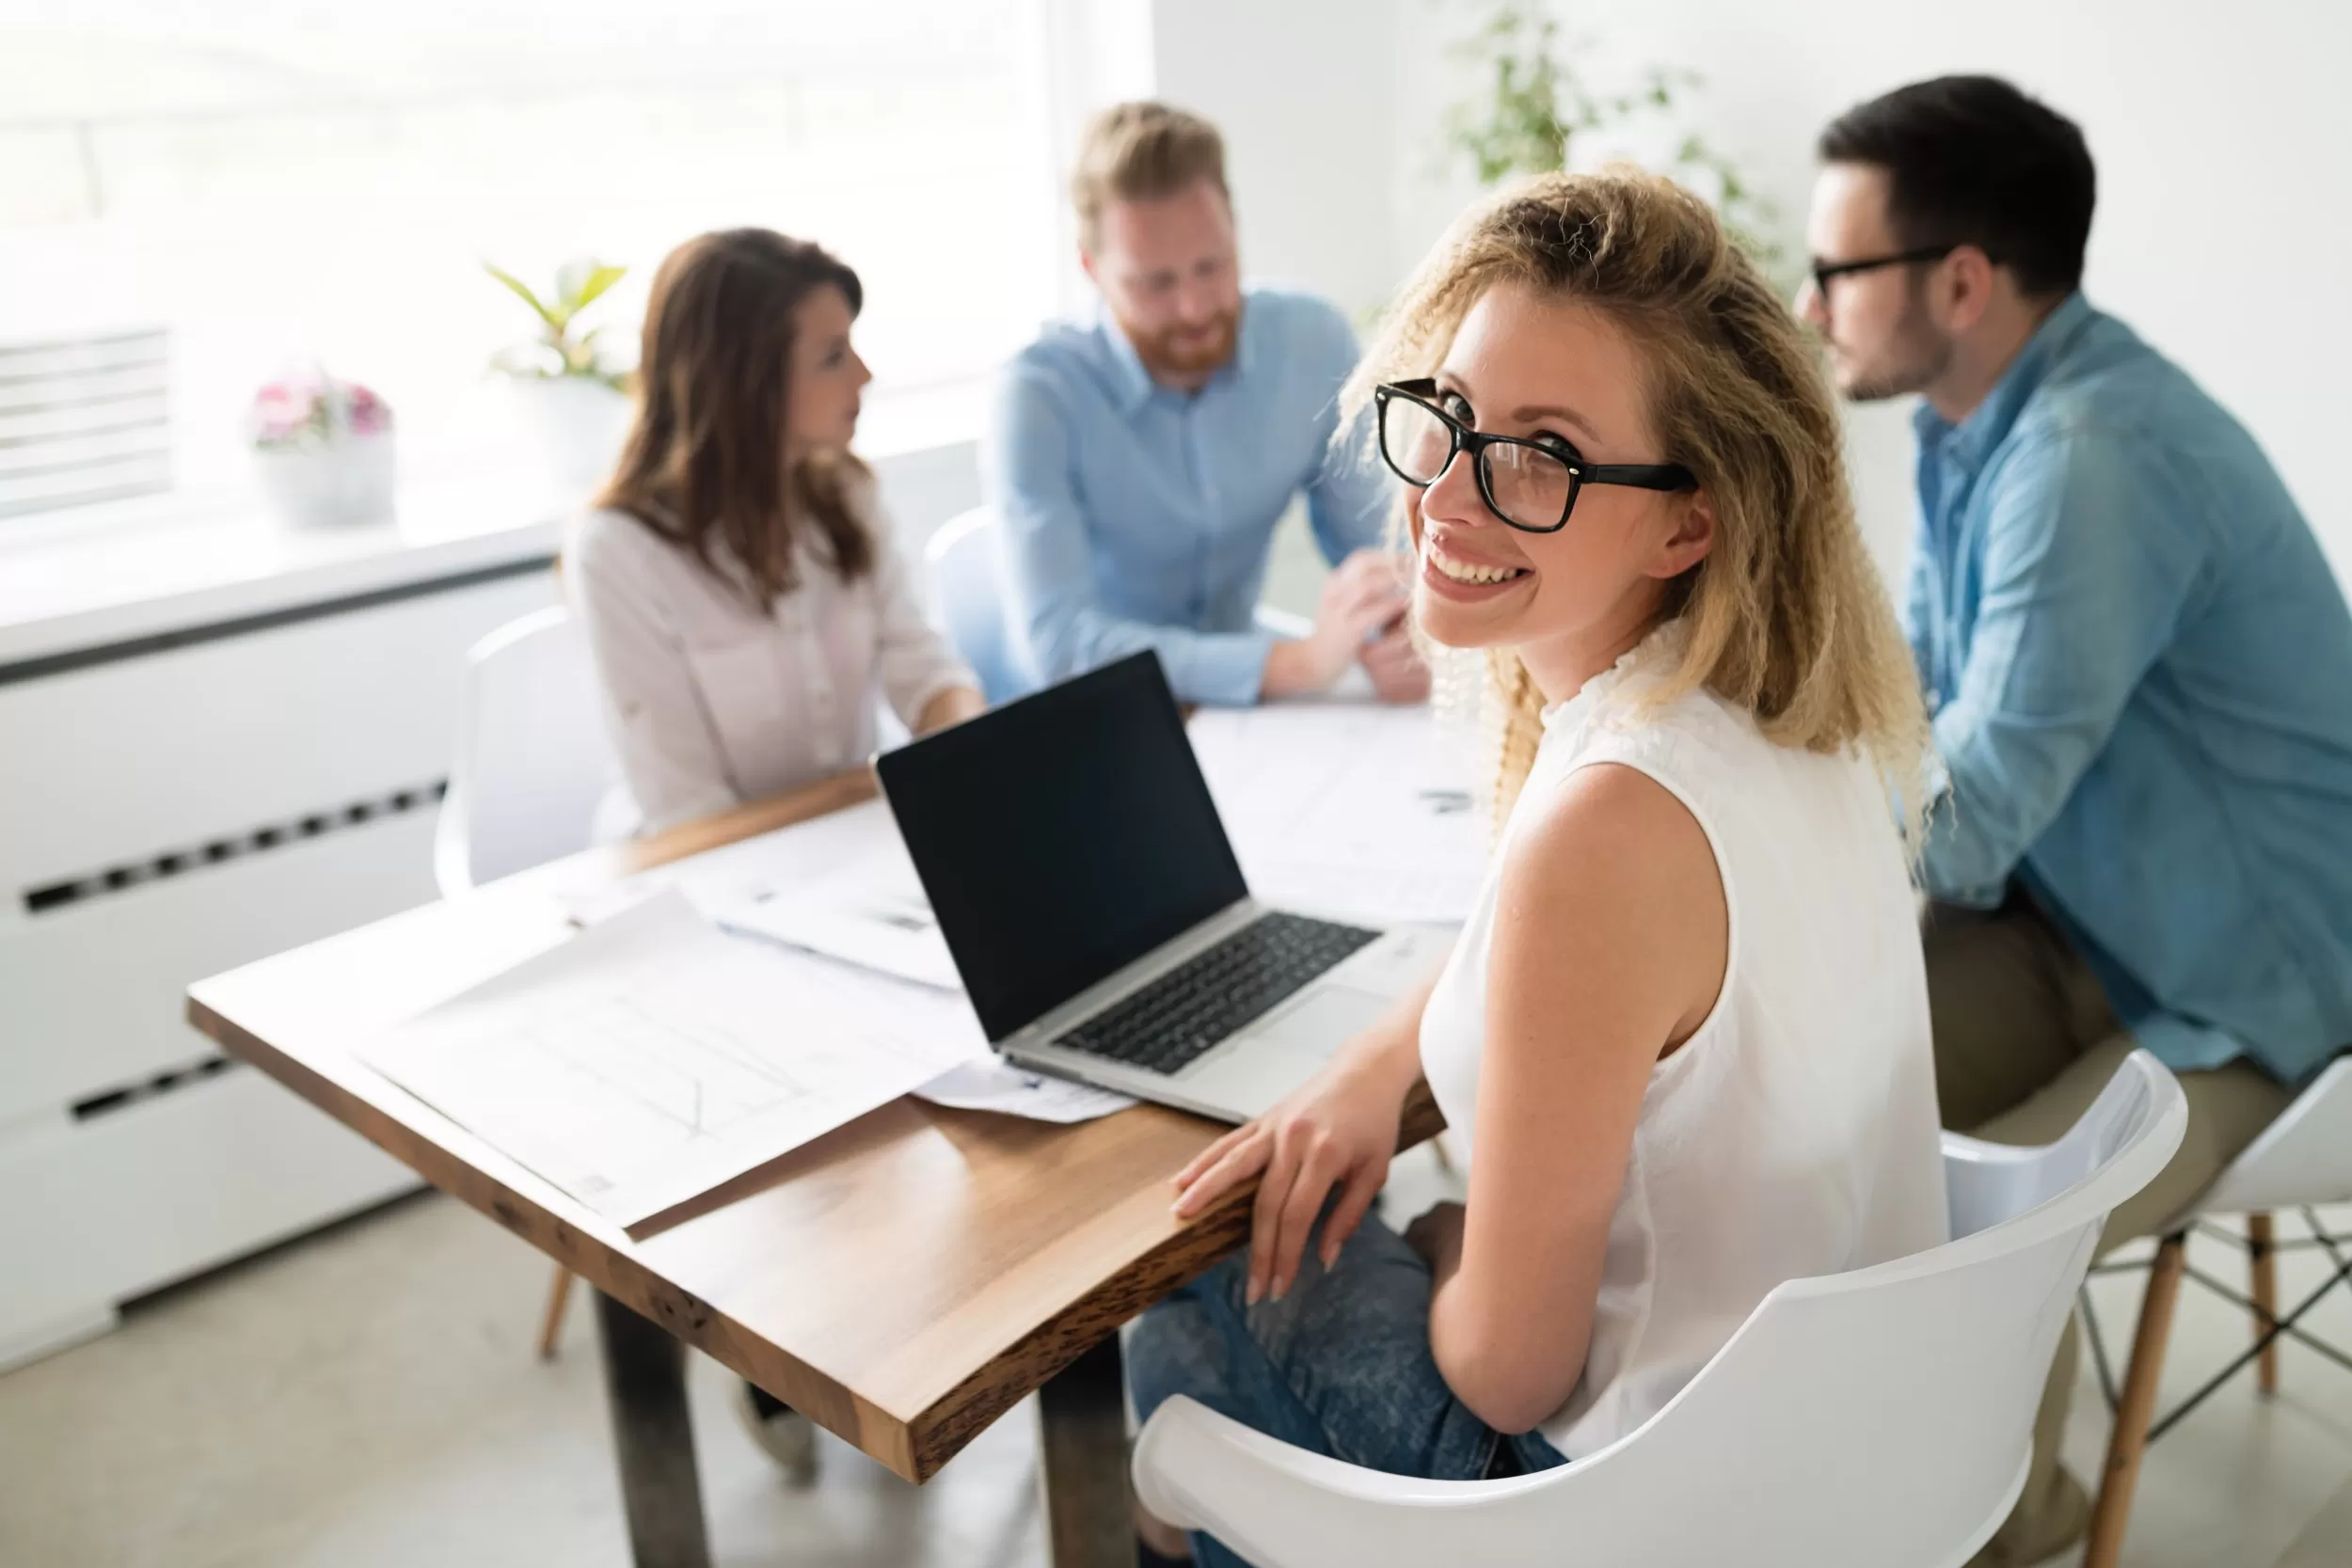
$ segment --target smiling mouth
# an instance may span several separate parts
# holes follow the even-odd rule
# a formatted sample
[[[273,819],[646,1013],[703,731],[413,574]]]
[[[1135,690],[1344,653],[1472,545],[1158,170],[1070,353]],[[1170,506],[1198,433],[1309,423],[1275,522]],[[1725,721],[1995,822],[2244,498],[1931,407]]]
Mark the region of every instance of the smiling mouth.
[[[1527,575],[1528,568],[1488,565],[1461,561],[1448,555],[1433,541],[1425,545],[1423,554],[1427,562],[1449,580],[1470,586],[1486,586],[1502,583]]]

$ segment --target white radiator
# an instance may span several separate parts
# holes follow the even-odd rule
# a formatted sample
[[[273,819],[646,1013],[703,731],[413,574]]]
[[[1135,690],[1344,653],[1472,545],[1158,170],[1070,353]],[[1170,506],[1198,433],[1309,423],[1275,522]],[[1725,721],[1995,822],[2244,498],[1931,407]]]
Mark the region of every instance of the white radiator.
[[[119,1303],[414,1186],[405,1168],[251,1069],[228,1065],[182,1018],[190,981],[431,899],[431,829],[454,737],[464,651],[485,632],[552,600],[551,576],[539,566],[456,585],[421,584],[358,606],[294,608],[251,624],[191,627],[123,648],[84,650],[0,669],[0,1367],[109,1326]]]

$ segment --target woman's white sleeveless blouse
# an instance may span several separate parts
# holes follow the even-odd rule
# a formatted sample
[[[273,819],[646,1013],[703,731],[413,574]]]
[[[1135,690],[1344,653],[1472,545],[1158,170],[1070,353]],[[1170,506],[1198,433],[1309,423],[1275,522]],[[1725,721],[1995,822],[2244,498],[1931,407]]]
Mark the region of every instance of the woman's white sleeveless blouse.
[[[1924,969],[1912,889],[1883,784],[1863,758],[1805,752],[1768,742],[1748,714],[1700,689],[1659,708],[1633,706],[1660,643],[1657,637],[1549,713],[1537,759],[1490,866],[1480,902],[1428,1004],[1420,1037],[1423,1069],[1456,1142],[1473,1159],[1497,869],[1513,855],[1515,835],[1580,768],[1608,762],[1638,769],[1678,798],[1712,845],[1729,911],[1729,959],[1718,1002],[1693,1037],[1652,1069],[1610,1233],[1583,1375],[1565,1406],[1539,1425],[1568,1458],[1586,1457],[1643,1424],[1695,1375],[1775,1285],[1790,1278],[1850,1271],[1940,1244],[1947,1229]]]

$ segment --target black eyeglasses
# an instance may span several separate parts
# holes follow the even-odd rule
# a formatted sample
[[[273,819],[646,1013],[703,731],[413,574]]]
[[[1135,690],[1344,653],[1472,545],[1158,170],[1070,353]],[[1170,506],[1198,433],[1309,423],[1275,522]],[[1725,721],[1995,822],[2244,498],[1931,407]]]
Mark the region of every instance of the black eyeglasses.
[[[1378,385],[1374,391],[1383,459],[1407,483],[1423,488],[1435,483],[1464,450],[1472,454],[1477,487],[1489,512],[1518,531],[1548,534],[1565,527],[1582,485],[1609,484],[1661,491],[1695,489],[1696,478],[1681,465],[1588,465],[1571,444],[1555,437],[1531,439],[1485,434],[1470,428],[1438,406],[1439,390],[1434,378]]]
[[[1883,269],[1891,266],[1940,261],[1960,247],[1961,241],[1948,244],[1920,247],[1885,256],[1837,262],[1826,261],[1815,257],[1810,263],[1810,272],[1819,293],[1826,299],[1831,280],[1836,277]]]

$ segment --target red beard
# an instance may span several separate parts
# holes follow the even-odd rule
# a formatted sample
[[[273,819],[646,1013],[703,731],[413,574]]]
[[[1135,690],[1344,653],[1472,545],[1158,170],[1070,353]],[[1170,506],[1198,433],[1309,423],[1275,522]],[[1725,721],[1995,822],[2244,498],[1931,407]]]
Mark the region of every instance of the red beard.
[[[1190,378],[1216,370],[1232,357],[1238,335],[1239,310],[1221,311],[1209,325],[1205,337],[1180,327],[1148,333],[1122,320],[1119,324],[1145,368],[1153,374]]]

